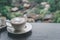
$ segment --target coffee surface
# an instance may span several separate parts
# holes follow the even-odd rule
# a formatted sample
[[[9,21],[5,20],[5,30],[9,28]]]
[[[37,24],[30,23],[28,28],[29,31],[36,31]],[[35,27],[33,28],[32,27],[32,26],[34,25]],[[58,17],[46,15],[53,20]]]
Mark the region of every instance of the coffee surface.
[[[10,21],[14,24],[20,24],[25,22],[26,21],[25,18],[14,18]]]

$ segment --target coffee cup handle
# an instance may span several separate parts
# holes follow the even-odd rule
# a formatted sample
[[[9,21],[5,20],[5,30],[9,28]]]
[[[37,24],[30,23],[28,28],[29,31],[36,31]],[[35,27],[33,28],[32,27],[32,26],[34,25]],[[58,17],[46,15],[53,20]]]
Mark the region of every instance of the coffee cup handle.
[[[12,22],[10,20],[6,20],[6,24],[9,28],[13,25],[9,24]],[[10,30],[15,31],[15,29],[13,28]]]
[[[6,20],[6,22],[11,23],[11,21],[10,20]]]

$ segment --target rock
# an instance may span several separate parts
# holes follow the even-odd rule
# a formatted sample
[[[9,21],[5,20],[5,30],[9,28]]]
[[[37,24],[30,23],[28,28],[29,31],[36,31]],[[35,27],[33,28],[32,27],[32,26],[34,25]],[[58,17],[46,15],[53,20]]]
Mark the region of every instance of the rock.
[[[17,7],[13,7],[15,8],[11,8],[11,11],[15,12],[16,11],[20,9]]]
[[[32,18],[27,18],[27,22],[34,22],[36,21]]]
[[[53,22],[52,18],[53,20],[53,15],[52,14],[48,14],[44,16],[46,17],[43,18],[43,22],[48,23],[52,23]]]
[[[49,9],[50,8],[50,4],[49,4],[46,2],[42,2],[41,5],[44,6],[44,9]]]
[[[27,17],[27,14],[24,14],[24,17]]]
[[[32,19],[36,20],[40,19],[40,16],[37,14],[30,13],[32,14],[26,14],[25,16],[29,18],[34,18]]]
[[[50,23],[47,21],[43,21],[43,23]]]
[[[46,2],[41,2],[41,5],[44,6],[48,3]]]
[[[30,2],[27,0],[22,0],[22,2]]]
[[[42,19],[52,19],[53,17],[53,15],[51,14],[46,14],[44,18]]]
[[[23,5],[25,9],[26,7],[28,9],[30,6],[30,4],[26,3]]]
[[[32,15],[32,18],[35,20],[41,19],[39,17],[41,16],[37,15]]]
[[[45,23],[53,23],[53,20],[49,19],[49,20],[42,21]]]
[[[47,21],[50,23],[52,23],[54,21],[50,19],[50,20]]]
[[[46,4],[45,7],[46,8],[50,8],[50,4]]]

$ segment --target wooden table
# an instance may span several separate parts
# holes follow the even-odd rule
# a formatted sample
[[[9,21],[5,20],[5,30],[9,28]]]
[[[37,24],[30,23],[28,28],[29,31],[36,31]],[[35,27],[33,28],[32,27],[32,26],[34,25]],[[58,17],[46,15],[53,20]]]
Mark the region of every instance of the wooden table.
[[[29,32],[25,34],[20,35],[16,35],[8,33],[6,30],[7,29],[2,30],[0,33],[0,40],[60,40],[60,23],[32,23],[33,28],[32,31]]]

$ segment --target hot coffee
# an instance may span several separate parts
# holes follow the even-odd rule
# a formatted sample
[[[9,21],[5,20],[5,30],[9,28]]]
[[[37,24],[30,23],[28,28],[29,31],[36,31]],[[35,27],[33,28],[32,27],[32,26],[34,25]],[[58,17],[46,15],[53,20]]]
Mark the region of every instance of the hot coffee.
[[[11,18],[11,23],[15,30],[21,30],[25,27],[26,21],[27,20],[23,17],[17,17],[12,19]]]

